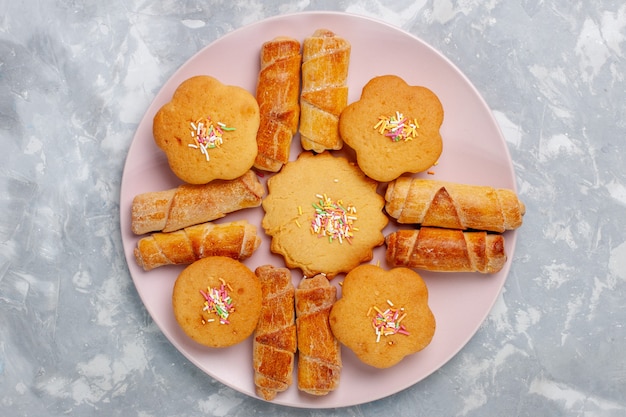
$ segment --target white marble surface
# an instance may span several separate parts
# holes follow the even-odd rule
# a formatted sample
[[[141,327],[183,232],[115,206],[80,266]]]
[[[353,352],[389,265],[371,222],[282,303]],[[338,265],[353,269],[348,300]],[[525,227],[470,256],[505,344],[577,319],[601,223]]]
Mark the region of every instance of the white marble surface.
[[[522,0],[314,1],[68,1],[0,0],[0,242],[0,416],[86,415],[131,416],[229,415],[374,416],[379,414],[441,416],[622,416],[626,414],[626,225],[626,5],[621,1]],[[463,350],[437,372],[415,386],[383,400],[338,410],[290,409],[245,396],[209,378],[177,352],[152,322],[136,293],[123,256],[119,220],[119,191],[124,159],[139,120],[161,86],[192,54],[229,31],[269,16],[308,10],[343,11],[378,18],[422,38],[452,60],[471,80],[490,105],[502,129],[514,163],[519,193],[528,209],[507,282],[491,314]]]

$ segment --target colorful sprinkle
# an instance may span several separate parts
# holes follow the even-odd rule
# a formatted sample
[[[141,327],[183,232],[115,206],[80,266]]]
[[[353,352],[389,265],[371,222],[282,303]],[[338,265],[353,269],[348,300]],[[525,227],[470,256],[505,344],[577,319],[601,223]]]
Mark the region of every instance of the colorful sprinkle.
[[[376,336],[376,343],[380,341],[381,336],[388,336],[396,334],[410,335],[406,328],[401,322],[406,317],[406,313],[404,312],[404,308],[395,308],[393,304],[390,300],[386,300],[389,307],[383,311],[376,306],[371,307],[368,311],[367,316],[369,317],[373,310],[375,313],[372,319],[372,323]]]
[[[315,234],[319,237],[327,237],[330,244],[337,239],[341,244],[345,240],[351,243],[354,233],[358,229],[354,227],[354,223],[357,219],[357,212],[355,207],[351,205],[344,206],[341,200],[335,202],[325,195],[315,195],[318,199],[317,203],[312,204],[315,211],[315,215],[311,222],[311,233]]]
[[[220,122],[214,123],[209,117],[199,119],[194,122],[190,122],[191,136],[195,142],[188,145],[190,148],[199,149],[208,162],[210,160],[208,150],[216,148],[223,144],[223,133],[226,131],[234,131],[235,128],[226,126],[224,123]]]
[[[224,280],[220,279],[221,283],[220,287],[208,287],[207,292],[200,290],[201,293],[205,300],[203,311],[207,311],[218,316],[220,324],[229,324],[228,318],[235,310],[233,301],[228,292],[228,289],[232,290],[228,284],[226,284]],[[210,319],[206,321],[204,319],[201,323],[211,322],[215,320]]]
[[[395,115],[389,117],[385,116],[380,116],[378,121],[374,127],[380,134],[390,138],[392,141],[397,142],[401,140],[408,141],[418,136],[417,129],[419,129],[419,125],[416,119],[410,120],[408,118],[404,117],[402,113],[396,111]]]

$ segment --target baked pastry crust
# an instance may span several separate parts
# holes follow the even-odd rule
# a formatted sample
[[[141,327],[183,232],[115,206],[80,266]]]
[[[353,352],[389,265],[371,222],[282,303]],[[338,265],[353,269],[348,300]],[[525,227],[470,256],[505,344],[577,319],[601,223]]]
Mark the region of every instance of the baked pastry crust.
[[[341,149],[343,145],[338,128],[339,116],[348,104],[348,91],[347,80],[351,49],[350,43],[330,30],[324,29],[318,29],[311,36],[306,38],[303,43],[302,86],[300,99],[301,109],[301,117],[299,130],[303,149],[318,152]]]
[[[525,205],[518,198],[513,190],[435,180],[406,177],[401,177],[389,183],[385,194],[386,204],[385,208],[388,214],[400,223],[460,229],[472,229],[499,232],[516,229],[521,226],[525,212]]]
[[[137,264],[147,271],[166,265],[190,264],[202,258],[210,256],[224,256],[242,261],[250,257],[261,243],[261,239],[258,235],[256,226],[244,220],[218,224],[209,222],[185,228],[174,232],[164,233],[154,233],[139,240],[135,249],[134,253]]]
[[[262,199],[265,194],[265,188],[253,171],[248,171],[243,175],[233,180],[216,180],[206,184],[196,185],[184,184],[172,189],[139,194],[134,197],[131,208],[131,230],[136,234],[142,234],[154,231],[172,232],[190,226],[222,218],[228,213],[247,208],[260,206]]]
[[[261,66],[257,81],[256,98],[259,105],[260,115],[260,124],[257,135],[258,154],[254,163],[255,168],[272,172],[277,172],[289,160],[292,137],[297,133],[300,113],[299,95],[300,91],[300,70],[302,58],[300,51],[300,44],[297,40],[287,37],[277,37],[263,44],[261,48],[260,61]]]
[[[330,329],[329,318],[331,309],[336,300],[336,288],[330,284],[325,276],[320,274],[315,277],[301,280],[295,293],[296,319],[298,346],[298,389],[312,395],[325,395],[336,389],[339,384],[342,365],[340,345]]]
[[[377,183],[364,175],[359,168],[342,157],[336,157],[327,152],[316,155],[305,151],[298,159],[285,165],[281,172],[268,179],[268,194],[261,204],[265,212],[262,225],[267,234],[271,236],[271,251],[283,256],[286,264],[290,268],[300,268],[305,276],[311,277],[323,272],[329,279],[342,272],[347,272],[362,262],[372,260],[373,248],[382,244],[384,240],[382,229],[388,224],[388,218],[383,212],[383,198],[376,191]],[[324,195],[335,202],[341,201],[345,206],[353,205],[356,210],[354,223],[353,238],[340,240],[335,238],[331,240],[330,235],[320,237],[321,232],[313,232],[311,226],[317,215],[313,204],[318,205]]]
[[[254,379],[257,395],[269,401],[275,398],[278,393],[284,391],[292,384],[295,355],[297,348],[295,316],[295,293],[290,270],[269,265],[263,265],[256,268],[255,273],[260,279],[263,296],[262,309],[253,339],[253,359]]]
[[[470,232],[461,230],[430,227],[422,227],[418,229],[401,230],[391,233],[386,237],[386,262],[392,266],[400,266],[418,269],[443,272],[468,272],[495,273],[500,271],[507,261],[504,238],[501,234],[494,234],[483,231],[474,231]]]

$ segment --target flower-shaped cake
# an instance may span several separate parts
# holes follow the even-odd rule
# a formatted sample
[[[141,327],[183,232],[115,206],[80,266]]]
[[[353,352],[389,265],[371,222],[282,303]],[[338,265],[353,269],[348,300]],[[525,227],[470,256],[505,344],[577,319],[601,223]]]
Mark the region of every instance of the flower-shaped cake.
[[[187,183],[196,184],[204,184],[216,179],[232,180],[239,177],[252,167],[258,151],[256,140],[256,134],[260,124],[259,107],[254,96],[241,87],[226,85],[211,76],[195,76],[186,80],[176,89],[170,102],[161,107],[153,119],[153,133],[156,144],[165,152],[170,167],[176,176]]]
[[[392,74],[373,78],[363,88],[360,100],[350,104],[341,114],[339,125],[340,134],[345,143],[355,151],[358,164],[365,174],[376,181],[388,182],[405,173],[418,173],[426,170],[436,163],[443,149],[442,138],[440,134],[440,128],[443,122],[444,112],[440,101],[436,95],[426,87],[409,85],[399,77]]]
[[[431,341],[434,335],[436,325],[435,318],[428,304],[428,288],[418,273],[408,268],[395,268],[389,271],[373,265],[368,264],[359,266],[347,274],[342,285],[342,296],[333,306],[330,316],[330,323],[333,334],[343,344],[349,348],[365,363],[378,368],[388,368],[398,363],[406,356],[424,349]]]

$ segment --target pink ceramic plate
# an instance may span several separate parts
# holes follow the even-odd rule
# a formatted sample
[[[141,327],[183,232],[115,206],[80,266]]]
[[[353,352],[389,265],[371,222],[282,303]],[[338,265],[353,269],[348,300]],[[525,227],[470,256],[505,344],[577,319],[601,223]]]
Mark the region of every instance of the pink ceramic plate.
[[[259,66],[259,48],[263,42],[279,35],[286,35],[302,40],[319,28],[327,28],[349,40],[352,46],[349,76],[349,102],[357,100],[365,83],[376,75],[397,74],[410,84],[427,86],[439,96],[445,111],[445,119],[442,129],[445,149],[433,175],[420,174],[432,178],[515,189],[514,171],[506,145],[490,110],[467,78],[448,60],[421,40],[392,26],[366,18],[338,13],[314,12],[275,17],[236,30],[204,48],[181,67],[161,89],[140,123],[128,153],[121,186],[121,229],[126,258],[133,281],[146,308],[162,331],[175,347],[200,369],[221,382],[245,394],[255,396],[251,363],[251,339],[229,349],[215,350],[197,345],[183,334],[174,319],[171,303],[171,290],[181,267],[162,267],[146,273],[134,263],[133,250],[139,238],[130,232],[130,205],[135,194],[175,187],[179,182],[170,172],[164,155],[154,144],[151,132],[153,116],[160,107],[170,99],[175,88],[186,78],[200,74],[212,75],[226,84],[242,86],[254,94]],[[324,397],[314,397],[299,392],[294,384],[288,391],[278,395],[274,402],[294,407],[327,408],[361,404],[391,395],[420,381],[441,367],[463,347],[474,334],[491,309],[506,279],[515,245],[516,233],[507,231],[505,238],[509,260],[503,270],[494,275],[466,274],[422,273],[430,291],[430,305],[436,317],[437,329],[431,344],[424,350],[403,360],[400,365],[382,371],[361,364],[349,350],[343,349],[343,369],[339,389]],[[252,269],[261,264],[270,263],[282,266],[282,259],[269,253],[269,241],[265,235],[262,245],[246,263]],[[221,221],[229,221],[245,217],[260,227],[263,210],[259,207],[229,215]],[[378,261],[385,267],[383,246],[375,252],[374,264]],[[299,137],[295,137],[292,155],[293,160],[299,151]],[[294,271],[294,284],[300,279],[299,271]],[[385,233],[394,229],[391,224]]]

